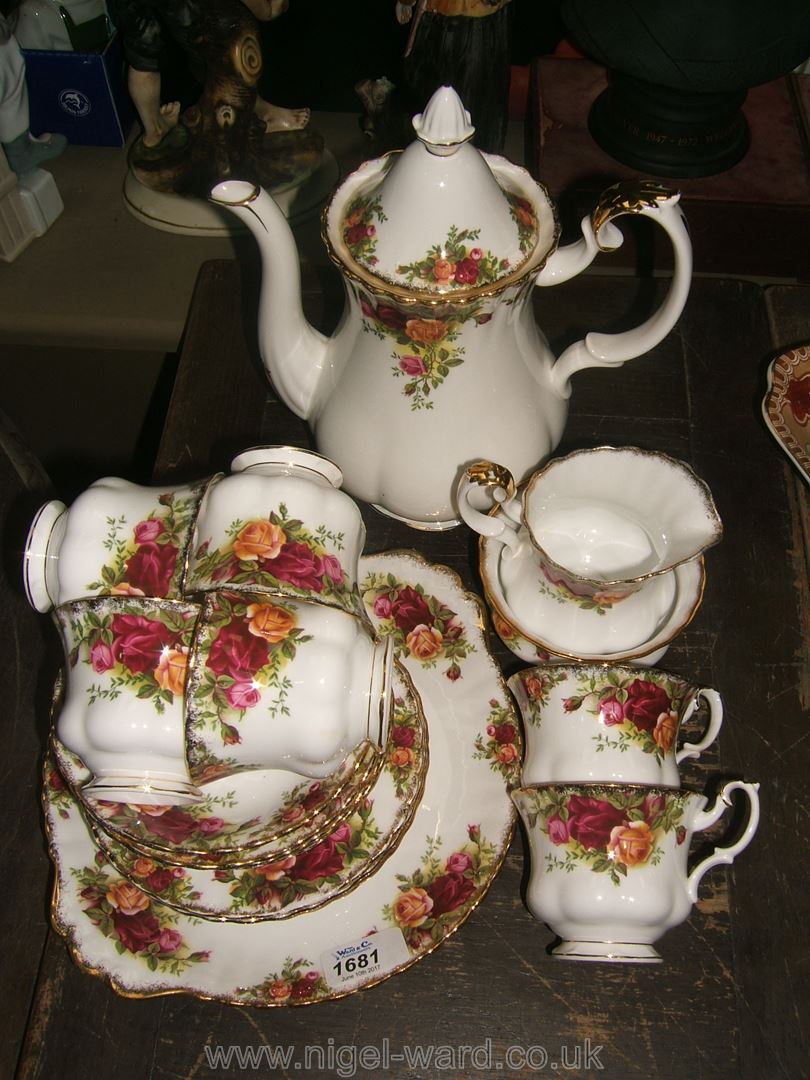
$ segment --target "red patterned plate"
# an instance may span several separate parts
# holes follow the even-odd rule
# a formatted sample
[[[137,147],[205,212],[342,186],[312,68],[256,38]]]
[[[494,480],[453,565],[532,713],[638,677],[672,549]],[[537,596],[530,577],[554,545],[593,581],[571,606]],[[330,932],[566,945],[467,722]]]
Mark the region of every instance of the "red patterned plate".
[[[805,344],[784,352],[773,360],[768,369],[768,390],[763,401],[763,415],[768,426],[779,443],[801,473],[806,482],[810,482],[810,344]]]

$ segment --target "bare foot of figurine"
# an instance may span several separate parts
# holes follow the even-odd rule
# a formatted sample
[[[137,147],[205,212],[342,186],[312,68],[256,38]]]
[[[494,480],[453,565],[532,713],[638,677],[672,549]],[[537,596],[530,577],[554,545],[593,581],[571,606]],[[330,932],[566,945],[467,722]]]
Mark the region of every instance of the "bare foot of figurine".
[[[264,123],[266,133],[289,130],[299,130],[305,128],[310,120],[311,112],[309,108],[289,109],[273,105],[258,96],[254,109],[255,115]]]
[[[143,140],[144,145],[148,147],[154,147],[159,144],[172,129],[178,124],[180,111],[180,102],[177,101],[161,105],[157,117],[153,117],[149,130],[144,129]]]
[[[288,0],[244,0],[245,4],[256,18],[261,21],[270,21],[285,13],[288,7]]]

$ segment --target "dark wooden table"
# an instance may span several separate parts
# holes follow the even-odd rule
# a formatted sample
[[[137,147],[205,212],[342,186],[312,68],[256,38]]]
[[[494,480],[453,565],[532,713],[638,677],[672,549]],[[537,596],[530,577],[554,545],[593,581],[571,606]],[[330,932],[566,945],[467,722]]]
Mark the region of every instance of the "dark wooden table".
[[[808,1028],[810,1020],[810,812],[810,590],[808,489],[766,430],[760,414],[766,363],[784,347],[810,338],[810,288],[757,286],[737,279],[697,279],[679,326],[655,352],[618,370],[577,375],[571,417],[562,449],[605,443],[663,449],[690,462],[711,486],[725,525],[725,538],[707,557],[708,587],[697,617],[668,651],[661,666],[719,688],[727,714],[718,748],[684,771],[685,783],[704,789],[731,775],[760,781],[763,813],[758,836],[733,867],[712,870],[689,920],[661,940],[662,966],[565,964],[547,955],[552,936],[524,908],[525,850],[520,831],[486,898],[463,926],[434,954],[383,984],[341,1000],[304,1009],[242,1009],[177,995],[137,1001],[119,998],[103,980],[81,972],[48,924],[50,875],[38,805],[38,767],[47,721],[47,689],[55,671],[52,628],[28,610],[13,579],[20,547],[9,551],[2,626],[7,694],[2,781],[4,851],[0,919],[3,935],[3,1007],[0,1022],[0,1076],[123,1079],[267,1075],[267,1070],[209,1069],[206,1047],[319,1046],[434,1047],[491,1047],[491,1068],[389,1068],[391,1076],[533,1075],[564,1071],[566,1075],[670,1080],[796,1078],[810,1075]],[[259,442],[306,443],[307,431],[269,393],[253,340],[255,284],[235,263],[211,262],[200,273],[155,473],[158,481],[199,477],[226,466],[233,452]],[[560,348],[585,326],[617,330],[651,309],[660,281],[586,276],[536,298],[541,320],[554,345]],[[369,552],[408,546],[454,568],[476,589],[475,545],[466,530],[422,535],[366,509]],[[510,1072],[502,1057],[509,1046],[545,1048],[546,1067]],[[306,293],[310,314],[327,328],[331,282],[325,295],[317,282]],[[493,640],[493,651],[507,675],[522,665]],[[28,506],[32,483],[16,471],[22,504]],[[308,1075],[342,1075],[326,1068]]]

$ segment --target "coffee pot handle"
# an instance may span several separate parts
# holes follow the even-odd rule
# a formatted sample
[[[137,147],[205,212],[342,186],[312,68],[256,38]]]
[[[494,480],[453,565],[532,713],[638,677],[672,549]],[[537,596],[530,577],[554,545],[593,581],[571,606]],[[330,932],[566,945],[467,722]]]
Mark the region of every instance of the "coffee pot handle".
[[[516,497],[516,485],[511,472],[505,467],[489,461],[479,461],[467,466],[457,485],[456,494],[459,515],[469,527],[482,536],[499,539],[514,552],[522,545],[518,535],[520,524],[520,502]],[[489,512],[500,504],[503,512],[496,517]]]
[[[723,719],[723,705],[719,694],[711,688],[701,688],[695,693],[693,707],[702,699],[707,703],[709,713],[707,726],[702,738],[695,742],[686,742],[676,754],[676,763],[679,764],[686,759],[699,757],[702,752],[715,741],[719,733]]]
[[[667,297],[659,308],[648,320],[631,330],[616,334],[589,333],[564,351],[552,368],[552,381],[557,392],[564,397],[571,395],[570,378],[576,371],[593,366],[618,366],[652,349],[669,333],[682,313],[690,289],[692,269],[692,249],[683,213],[679,205],[680,194],[651,181],[622,181],[603,192],[591,215],[581,221],[582,239],[557,250],[548,260],[536,280],[537,286],[550,286],[574,277],[588,266],[599,251],[616,251],[625,239],[612,220],[624,214],[638,214],[650,218],[668,234],[674,251],[674,272]]]
[[[732,805],[731,794],[736,790],[744,791],[750,804],[748,818],[744,831],[738,840],[732,845],[715,847],[712,853],[696,865],[687,878],[686,886],[688,895],[692,903],[696,902],[699,884],[706,872],[715,866],[723,864],[731,864],[737,855],[749,845],[757,830],[760,815],[759,784],[740,781],[731,781],[725,785],[711,808],[700,811],[696,814],[693,825],[694,832],[703,831],[717,822],[728,807]]]

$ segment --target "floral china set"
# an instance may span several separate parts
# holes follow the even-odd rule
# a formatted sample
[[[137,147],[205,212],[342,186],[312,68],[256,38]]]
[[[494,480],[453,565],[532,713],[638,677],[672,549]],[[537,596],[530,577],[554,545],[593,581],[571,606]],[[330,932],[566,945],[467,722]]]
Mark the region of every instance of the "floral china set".
[[[679,764],[715,741],[723,718],[718,694],[654,667],[702,603],[706,552],[723,534],[710,491],[684,462],[639,448],[602,446],[557,458],[574,373],[588,366],[617,366],[651,349],[669,333],[684,307],[691,277],[691,248],[677,194],[650,183],[620,184],[605,193],[573,244],[560,247],[557,213],[545,189],[516,164],[474,149],[471,119],[452,88],[442,87],[413,121],[417,138],[407,149],[364,164],[338,187],[323,215],[323,240],[345,283],[346,309],[331,339],[309,326],[302,313],[297,248],[285,217],[268,194],[236,179],[217,184],[210,197],[240,217],[259,241],[263,264],[258,331],[265,368],[284,404],[310,424],[317,453],[283,446],[248,449],[224,473],[190,485],[148,488],[110,477],[94,484],[71,505],[46,503],[32,523],[24,560],[25,589],[35,610],[52,613],[66,651],[43,782],[46,824],[56,871],[52,917],[80,964],[131,997],[179,991],[233,1003],[280,1006],[333,999],[380,982],[432,952],[480,903],[506,856],[518,814],[527,832],[531,864],[526,907],[558,937],[553,956],[578,960],[657,962],[656,940],[687,917],[703,874],[745,848],[758,826],[757,785],[731,780],[713,803],[680,787]],[[533,290],[570,279],[623,241],[615,218],[639,213],[664,229],[674,248],[674,272],[664,304],[640,327],[617,334],[589,333],[555,359],[533,315]],[[486,606],[455,574],[412,551],[369,552],[357,499],[424,532],[466,525],[479,534],[479,570]],[[690,838],[719,821],[736,790],[748,798],[749,816],[742,835],[686,871]],[[526,666],[505,683],[485,634],[487,608],[497,635]],[[708,713],[702,738],[689,743],[680,732],[702,703]]]

